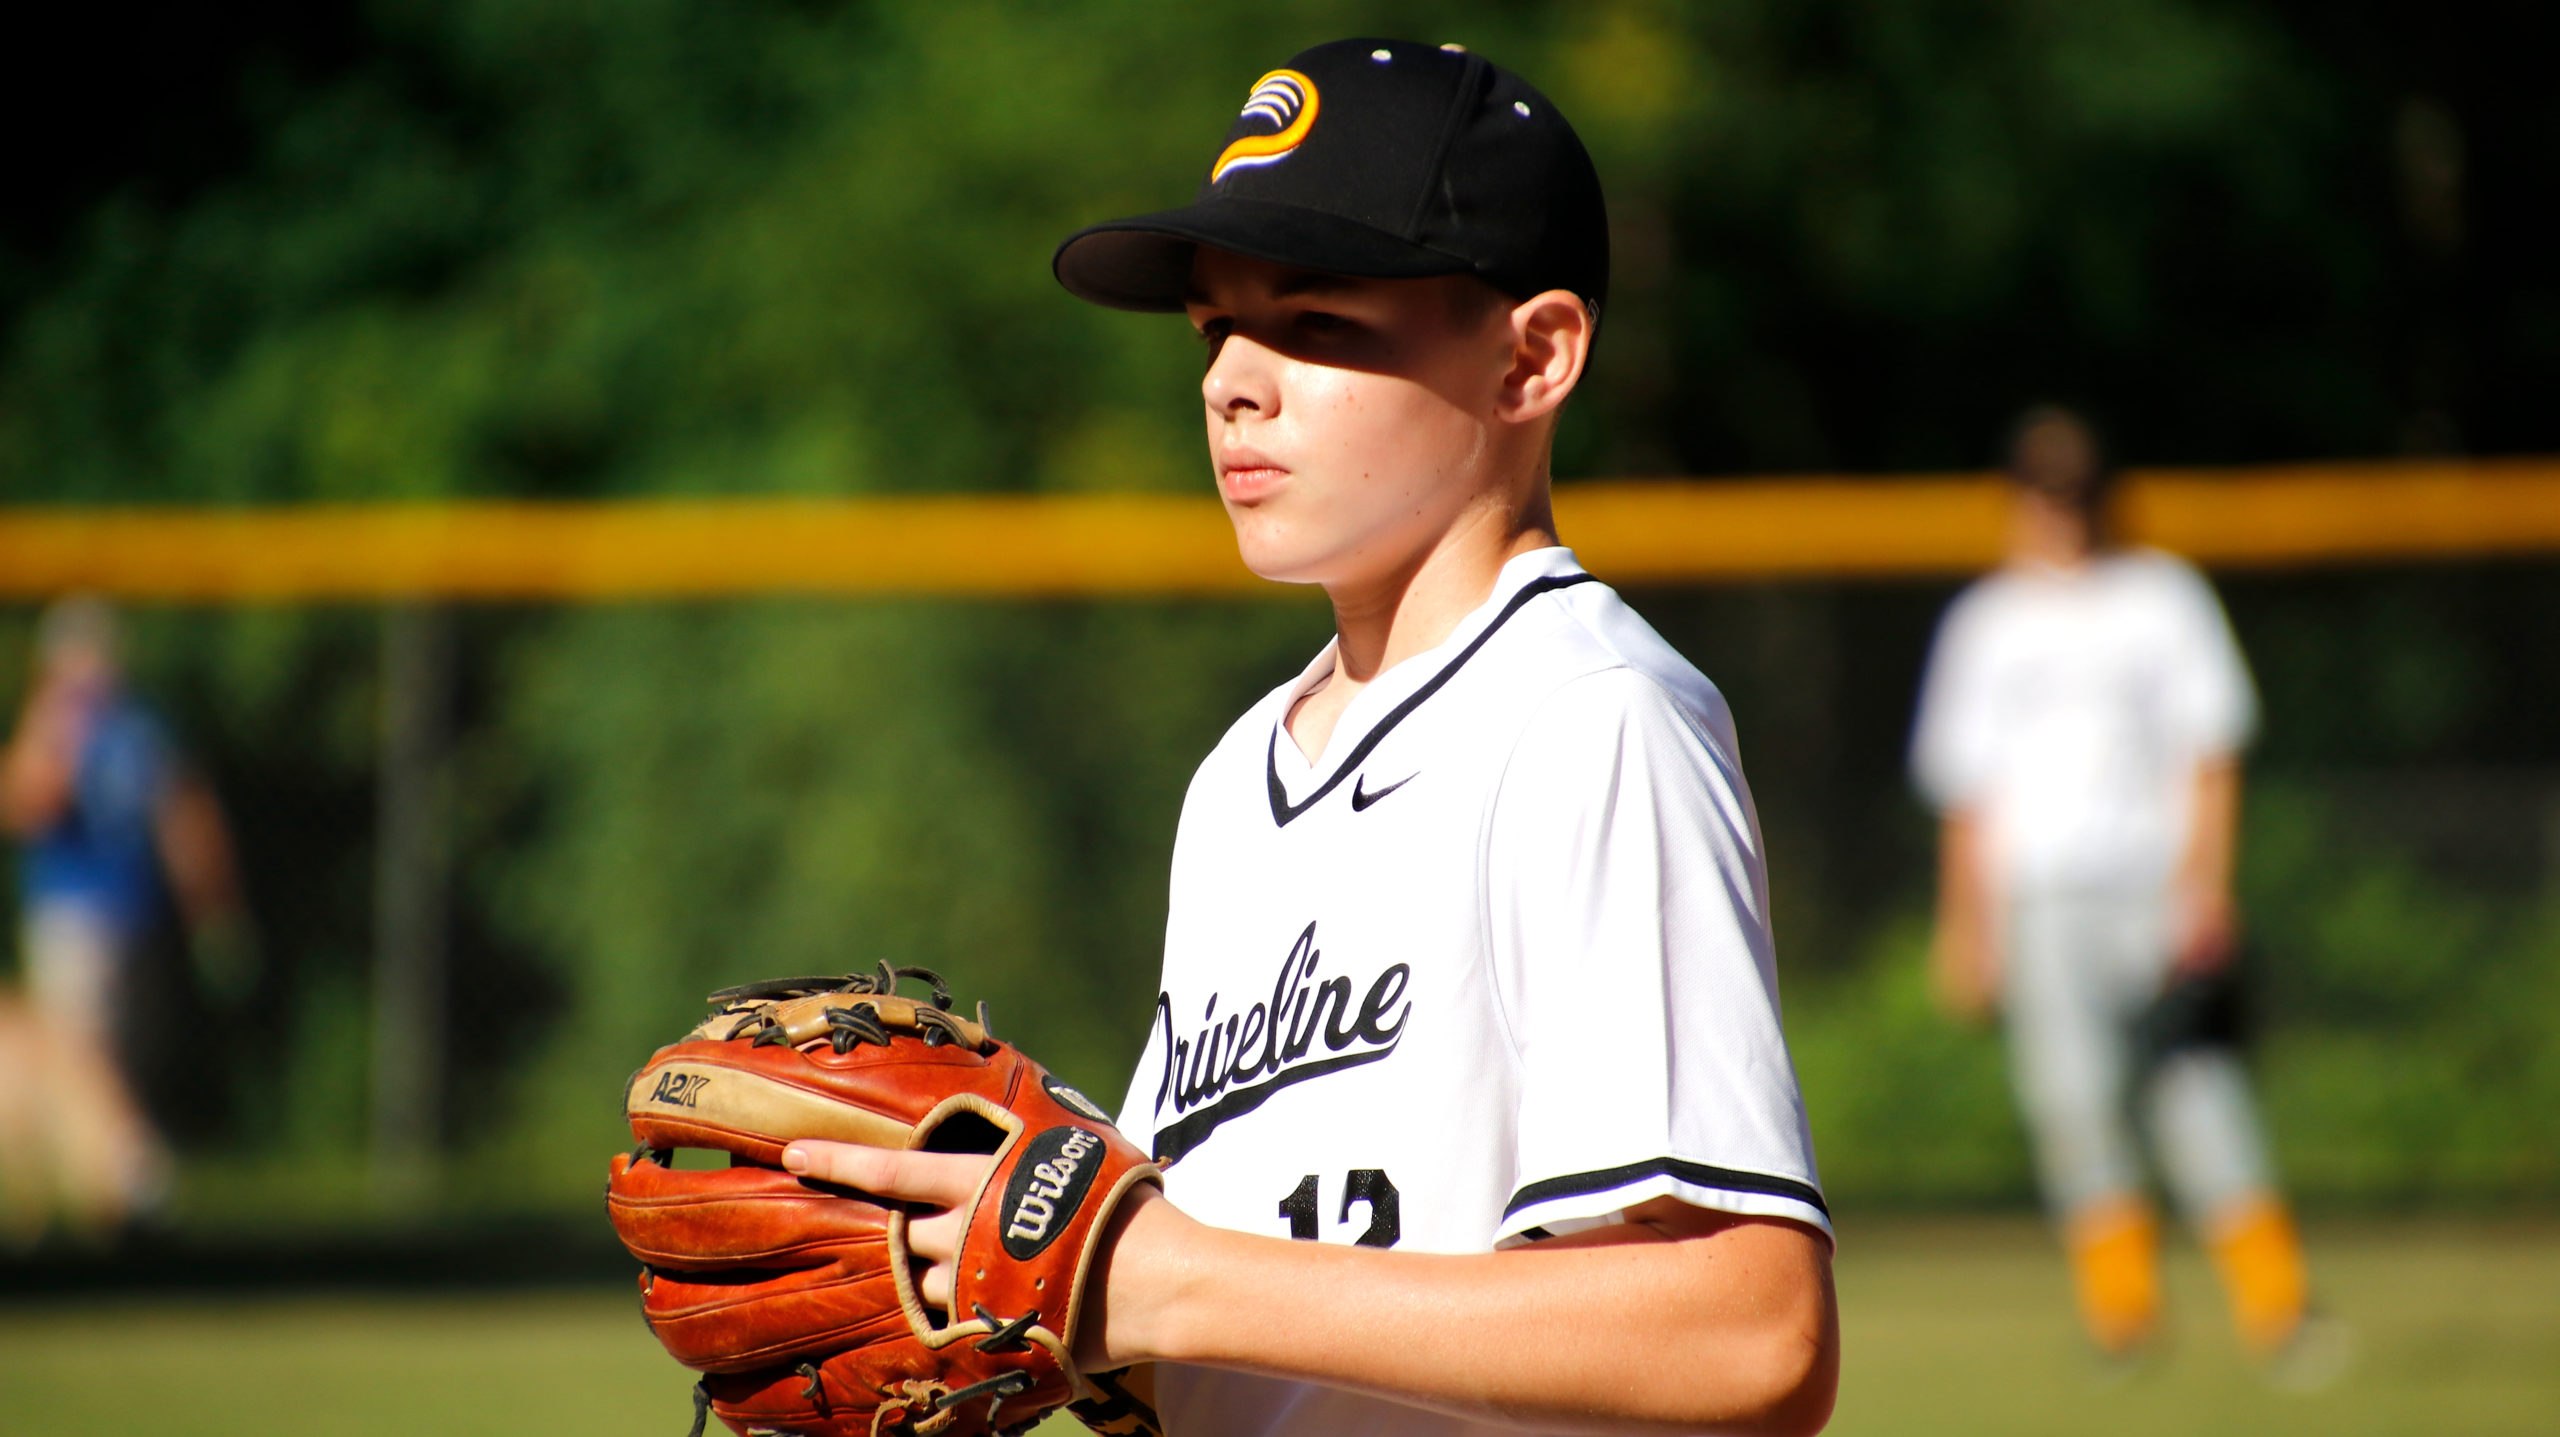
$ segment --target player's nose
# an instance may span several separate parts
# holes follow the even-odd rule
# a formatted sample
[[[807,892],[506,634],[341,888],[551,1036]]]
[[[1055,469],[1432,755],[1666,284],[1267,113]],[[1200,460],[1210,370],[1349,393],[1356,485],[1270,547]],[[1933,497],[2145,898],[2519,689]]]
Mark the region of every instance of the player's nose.
[[[1244,334],[1229,334],[1219,343],[1208,364],[1203,381],[1203,398],[1213,417],[1232,418],[1246,411],[1268,418],[1278,411],[1277,356],[1269,349]]]

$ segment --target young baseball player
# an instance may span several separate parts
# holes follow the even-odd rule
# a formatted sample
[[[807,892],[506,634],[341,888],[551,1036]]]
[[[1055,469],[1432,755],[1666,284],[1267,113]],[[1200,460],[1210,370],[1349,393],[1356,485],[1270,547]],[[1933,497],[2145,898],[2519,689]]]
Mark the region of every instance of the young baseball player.
[[[1362,39],[1310,49],[1254,85],[1190,206],[1085,229],[1057,252],[1056,274],[1080,298],[1123,309],[1184,313],[1202,338],[1209,455],[1246,564],[1269,579],[1323,585],[1335,609],[1336,639],[1235,723],[1200,767],[1184,804],[1173,863],[1163,979],[1119,1124],[1167,1165],[1165,1192],[1125,1208],[1077,1348],[1100,1369],[1153,1360],[1159,1410],[1173,1434],[1687,1430],[1814,1432],[1830,1414],[1838,1363],[1828,1221],[1780,1022],[1758,832],[1728,712],[1717,690],[1558,543],[1548,499],[1551,435],[1589,357],[1608,288],[1607,230],[1596,172],[1572,129],[1543,94],[1470,53]],[[966,1206],[985,1159],[801,1142],[785,1159],[795,1171],[945,1209]],[[927,1301],[948,1300],[955,1213],[915,1224]]]
[[[2070,411],[2046,407],[2021,417],[2006,456],[2015,491],[2009,563],[1959,597],[1943,621],[1928,668],[1912,749],[1916,781],[1944,815],[1936,973],[1942,998],[1963,1016],[2005,1010],[2017,1096],[2033,1139],[2042,1186],[2071,1256],[2083,1325],[2102,1353],[2130,1356],[2152,1339],[2158,1320],[2157,1223],[2146,1198],[2134,1127],[2147,1127],[2175,1198],[2213,1252],[2242,1338],[2261,1356],[2284,1354],[2305,1324],[2305,1274],[2296,1236],[2265,1154],[2245,1072],[2228,1046],[2190,1045],[2148,1061],[2135,1027],[2173,979],[2216,973],[2236,952],[2232,875],[2240,791],[2239,756],[2255,723],[2251,683],[2220,607],[2197,572],[2167,554],[2104,545],[2108,467],[2093,429]]]
[[[22,956],[31,1000],[26,1023],[0,1023],[0,1039],[50,1076],[55,1097],[13,1131],[41,1131],[73,1224],[102,1232],[150,1216],[169,1193],[172,1158],[136,1091],[126,1033],[144,949],[166,901],[173,901],[207,979],[248,978],[253,955],[221,808],[211,789],[180,760],[158,719],[124,684],[115,614],[99,599],[72,597],[49,607],[40,625],[35,670],[15,729],[0,747],[0,828],[19,841]],[[0,1156],[33,1167],[23,1151]]]

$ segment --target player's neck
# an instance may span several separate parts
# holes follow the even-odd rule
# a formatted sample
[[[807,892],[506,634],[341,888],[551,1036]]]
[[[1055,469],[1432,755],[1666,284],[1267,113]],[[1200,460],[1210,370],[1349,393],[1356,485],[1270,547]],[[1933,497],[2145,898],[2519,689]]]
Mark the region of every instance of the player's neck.
[[[1343,711],[1367,684],[1398,663],[1437,646],[1490,595],[1504,565],[1517,556],[1559,543],[1544,483],[1524,505],[1496,499],[1469,509],[1431,548],[1360,582],[1327,585],[1338,625],[1333,671],[1294,708],[1287,727],[1309,759],[1320,758]]]
[[[2094,525],[2078,516],[2031,504],[2022,506],[2013,519],[2006,558],[2011,568],[2031,573],[2076,574],[2089,568],[2100,555],[2099,536]]]

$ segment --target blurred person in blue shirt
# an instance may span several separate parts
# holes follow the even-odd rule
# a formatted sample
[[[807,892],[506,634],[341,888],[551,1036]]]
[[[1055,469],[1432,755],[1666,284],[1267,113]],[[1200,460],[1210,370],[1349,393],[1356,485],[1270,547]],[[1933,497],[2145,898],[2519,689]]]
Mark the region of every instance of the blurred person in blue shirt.
[[[166,1146],[137,1097],[123,1048],[140,956],[171,899],[204,979],[234,994],[249,981],[254,965],[226,827],[212,792],[180,762],[161,723],[121,682],[116,614],[97,599],[73,598],[53,605],[40,624],[33,682],[0,764],[0,821],[20,843],[21,955],[32,1010],[14,1027],[19,1045],[44,1044],[39,1063],[57,1090],[58,1107],[43,1124],[53,1187],[79,1226],[112,1228],[149,1212],[166,1192],[169,1164]]]

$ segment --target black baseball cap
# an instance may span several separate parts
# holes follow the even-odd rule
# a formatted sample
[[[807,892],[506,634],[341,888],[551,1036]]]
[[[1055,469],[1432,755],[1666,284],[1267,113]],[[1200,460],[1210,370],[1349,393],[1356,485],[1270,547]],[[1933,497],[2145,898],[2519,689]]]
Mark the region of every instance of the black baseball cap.
[[[1195,247],[1204,245],[1259,259],[1330,273],[1391,279],[1472,272],[1515,298],[1564,288],[1598,308],[1606,296],[1609,268],[1607,222],[1599,179],[1589,155],[1561,111],[1519,76],[1465,51],[1403,41],[1349,38],[1308,49],[1256,82],[1190,206],[1093,225],[1067,238],[1053,257],[1053,273],[1070,292],[1093,303],[1140,312],[1182,309]]]

